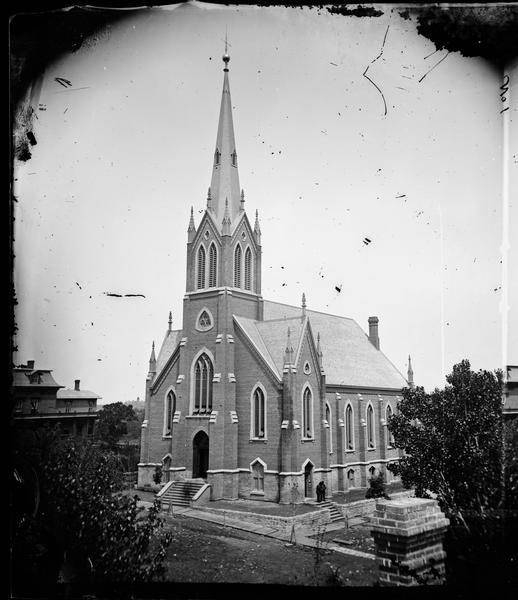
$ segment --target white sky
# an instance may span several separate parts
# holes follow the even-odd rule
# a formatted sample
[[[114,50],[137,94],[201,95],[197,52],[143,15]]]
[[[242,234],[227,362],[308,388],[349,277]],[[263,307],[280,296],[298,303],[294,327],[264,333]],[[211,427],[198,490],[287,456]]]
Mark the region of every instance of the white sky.
[[[419,83],[419,79],[447,53],[437,51],[430,41],[416,33],[415,22],[402,20],[393,5],[381,6],[386,13],[380,18],[343,17],[307,8],[210,6],[193,3],[176,8],[130,11],[124,19],[46,69],[40,99],[46,110],[38,112],[32,160],[15,164],[15,280],[18,302],[15,364],[35,359],[37,367],[53,369],[57,382],[71,387],[75,378],[110,402],[143,398],[152,339],[160,346],[171,309],[174,328],[180,328],[185,280],[186,231],[192,204],[198,225],[210,180],[223,76],[221,59],[226,28],[231,46],[230,79],[240,176],[250,220],[259,208],[263,249],[263,298],[298,305],[304,290],[309,308],[354,318],[366,330],[369,315],[379,316],[381,349],[404,374],[410,352],[416,383],[430,390],[444,385],[443,372],[465,357],[475,369],[502,367],[502,160],[501,75],[483,60],[452,53]],[[518,364],[518,321],[512,312],[508,332],[508,363]],[[367,71],[383,92],[388,105],[385,117],[382,96],[362,74],[379,53],[388,26],[384,53]],[[104,292],[145,294],[145,298],[113,298]],[[515,279],[509,273],[510,301],[518,296]],[[55,76],[72,81],[68,90],[54,80]]]

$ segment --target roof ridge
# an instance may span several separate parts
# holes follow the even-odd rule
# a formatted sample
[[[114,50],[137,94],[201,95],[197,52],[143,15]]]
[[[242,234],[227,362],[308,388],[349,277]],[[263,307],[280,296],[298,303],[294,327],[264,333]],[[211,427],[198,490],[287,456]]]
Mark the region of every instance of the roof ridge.
[[[307,309],[307,312],[325,315],[342,319],[349,320],[356,322],[355,318],[350,317],[346,317],[341,315],[338,315],[321,311],[317,311],[312,309]],[[300,309],[301,307],[269,300],[263,300],[269,303],[296,309]],[[296,318],[298,317],[293,317]]]

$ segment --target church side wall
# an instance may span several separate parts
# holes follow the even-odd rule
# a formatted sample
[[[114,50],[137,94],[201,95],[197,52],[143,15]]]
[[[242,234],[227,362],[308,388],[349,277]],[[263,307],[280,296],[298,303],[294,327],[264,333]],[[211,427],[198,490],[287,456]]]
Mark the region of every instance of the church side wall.
[[[398,400],[396,394],[383,393],[377,394],[370,392],[352,393],[345,390],[341,392],[326,392],[326,399],[332,408],[335,419],[333,426],[333,438],[337,440],[331,460],[332,481],[334,490],[343,491],[360,487],[368,487],[371,475],[369,469],[375,468],[375,474],[384,473],[386,483],[393,481],[394,477],[386,468],[389,463],[399,458],[399,450],[388,446],[388,434],[385,417],[388,403],[395,414]],[[353,433],[354,445],[353,449],[347,448],[345,431],[346,425],[345,409],[349,403],[353,410]],[[367,442],[367,409],[370,404],[373,408],[374,418],[374,448],[369,448]]]
[[[239,496],[257,500],[278,501],[278,479],[282,392],[280,384],[275,384],[270,374],[266,374],[265,367],[242,340],[237,333],[235,343],[236,392],[237,412],[239,421],[238,428],[238,465],[240,469],[239,482]],[[251,440],[251,403],[252,393],[258,383],[266,394],[266,440]],[[264,495],[254,491],[250,464],[258,458],[266,464],[264,476]]]

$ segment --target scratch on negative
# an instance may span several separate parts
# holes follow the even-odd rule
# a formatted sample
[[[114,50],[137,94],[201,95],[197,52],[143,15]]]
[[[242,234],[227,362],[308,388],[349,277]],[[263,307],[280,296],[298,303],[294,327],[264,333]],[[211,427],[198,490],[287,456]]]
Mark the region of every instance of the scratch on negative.
[[[367,74],[367,72],[371,65],[375,62],[382,56],[386,39],[390,25],[390,23],[387,27],[380,52],[378,56],[374,59],[371,62],[364,71],[363,76],[371,82],[380,93],[382,97],[384,105],[384,115],[388,114],[387,113],[387,107],[384,95],[382,91],[378,86]]]
[[[418,80],[420,84],[424,78],[434,69],[442,62],[445,60],[450,53],[450,51],[448,51],[446,55],[442,57],[439,61],[424,74],[424,75]]]

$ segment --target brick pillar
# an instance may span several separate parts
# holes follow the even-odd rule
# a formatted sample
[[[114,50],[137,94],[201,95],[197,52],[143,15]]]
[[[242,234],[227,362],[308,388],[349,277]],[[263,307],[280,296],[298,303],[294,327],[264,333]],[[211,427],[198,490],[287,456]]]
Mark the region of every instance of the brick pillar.
[[[398,500],[381,500],[377,501],[375,514],[371,517],[372,533],[376,547],[376,553],[379,570],[379,581],[382,586],[398,585],[409,586],[429,583],[435,585],[445,583],[445,569],[444,564],[445,554],[442,543],[449,521],[439,509],[438,503],[434,500],[415,498],[403,498]]]

